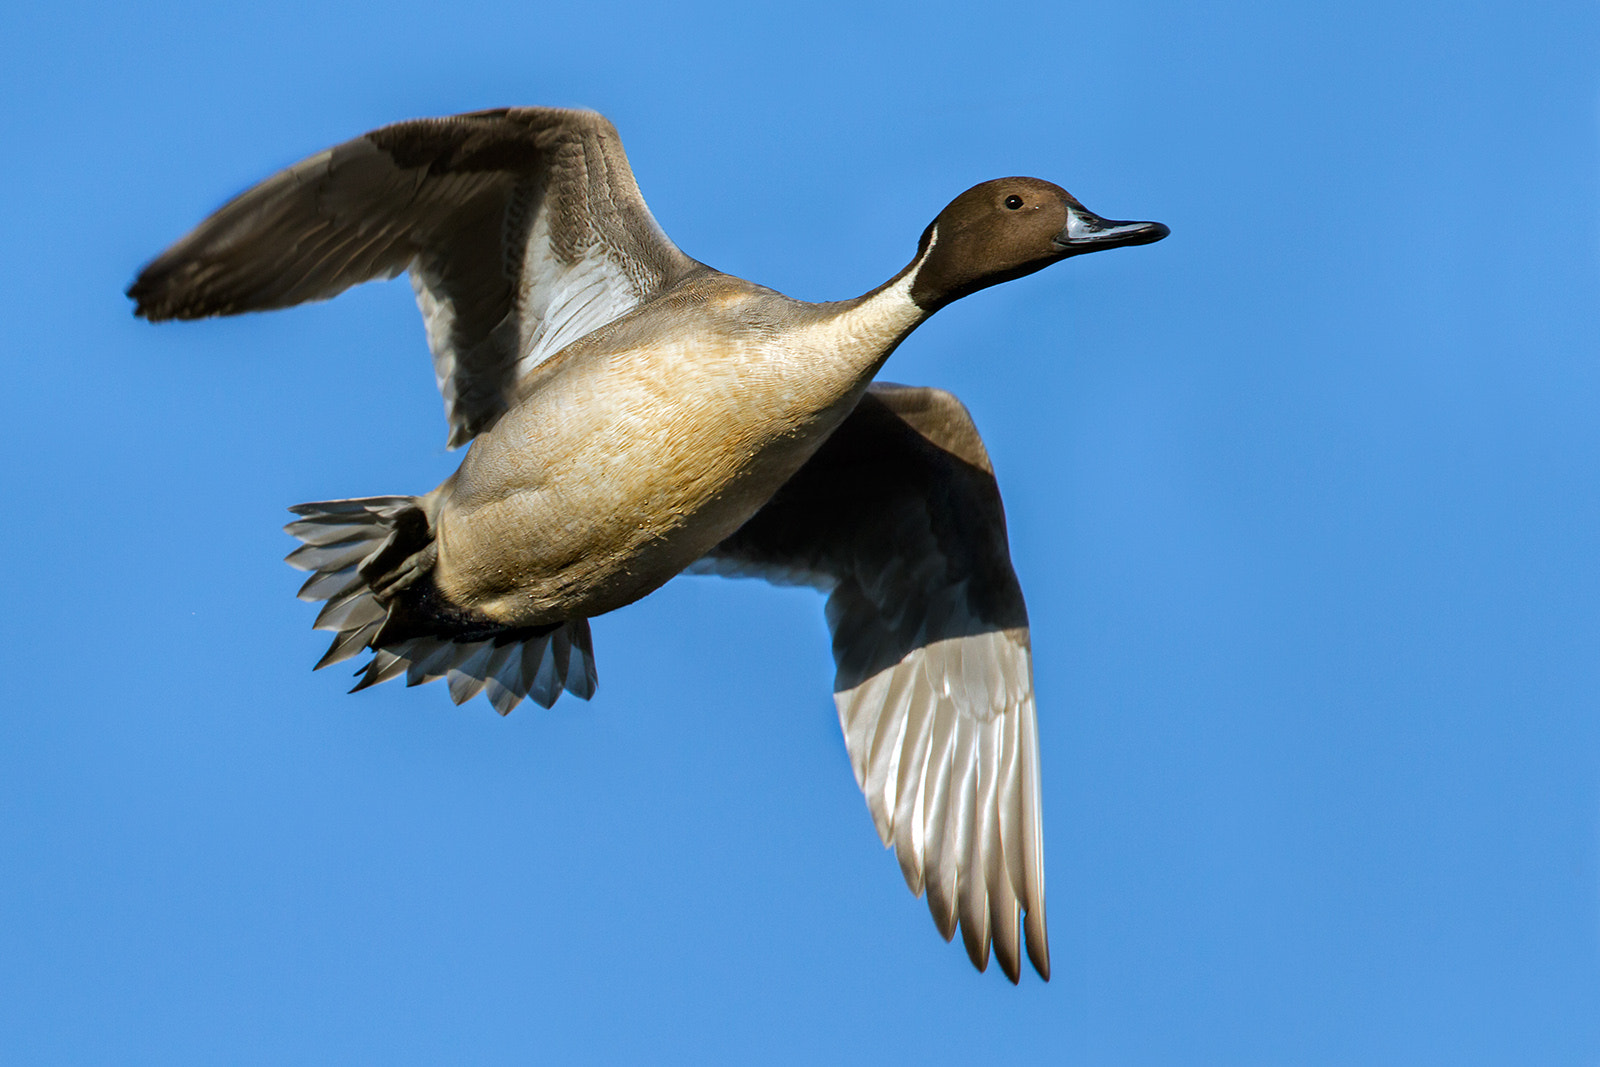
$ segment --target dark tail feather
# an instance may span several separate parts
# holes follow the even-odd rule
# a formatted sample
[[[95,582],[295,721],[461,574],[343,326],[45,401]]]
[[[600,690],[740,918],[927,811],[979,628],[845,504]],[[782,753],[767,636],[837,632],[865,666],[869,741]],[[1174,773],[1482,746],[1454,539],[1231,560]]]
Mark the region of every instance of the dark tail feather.
[[[446,677],[452,699],[459,705],[482,691],[500,714],[507,714],[525,697],[548,709],[564,690],[589,700],[598,685],[588,620],[568,620],[541,633],[517,628],[486,634],[480,625],[469,637],[449,633],[460,627],[441,626],[441,633],[416,636],[415,620],[406,628],[411,637],[374,644],[393,611],[393,595],[431,566],[426,553],[433,540],[417,498],[398,496],[306,503],[289,509],[299,517],[284,528],[304,543],[286,558],[293,567],[312,572],[299,593],[301,600],[326,602],[313,627],[335,633],[334,641],[315,669],[346,660],[370,648],[374,656],[359,669],[355,691],[404,675],[409,686]]]

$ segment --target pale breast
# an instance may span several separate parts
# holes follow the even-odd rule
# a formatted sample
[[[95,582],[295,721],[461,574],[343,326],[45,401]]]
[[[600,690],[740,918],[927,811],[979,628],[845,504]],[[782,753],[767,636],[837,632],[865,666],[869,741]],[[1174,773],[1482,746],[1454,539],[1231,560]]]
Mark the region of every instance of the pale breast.
[[[656,588],[742,525],[798,469],[855,404],[880,359],[862,353],[886,344],[852,330],[777,331],[761,320],[742,319],[735,329],[712,317],[716,327],[674,342],[606,351],[593,344],[565,352],[526,398],[477,441],[449,484],[437,521],[440,556],[435,578],[446,595],[503,621],[527,624],[602,613],[633,601]]]

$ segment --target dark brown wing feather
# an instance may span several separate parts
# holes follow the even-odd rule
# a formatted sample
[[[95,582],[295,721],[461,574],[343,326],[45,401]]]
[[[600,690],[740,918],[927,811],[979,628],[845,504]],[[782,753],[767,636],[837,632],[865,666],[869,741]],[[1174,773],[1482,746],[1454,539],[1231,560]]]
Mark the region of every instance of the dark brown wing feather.
[[[912,891],[927,892],[930,910],[946,939],[959,927],[974,964],[985,967],[991,943],[1008,977],[1018,980],[1022,942],[1039,973],[1048,978],[1036,723],[1026,609],[1009,557],[1002,504],[986,452],[966,410],[953,396],[938,390],[876,384],[835,434],[758,514],[693,569],[818,585],[830,591],[827,607],[837,669],[834,693],[852,762],[880,835],[895,850]]]
[[[138,314],[152,321],[196,318],[278,308],[331,297],[359,282],[412,270],[456,446],[488,426],[505,408],[516,379],[555,350],[641,303],[697,266],[665,237],[644,204],[613,126],[601,116],[587,112],[523,107],[393,124],[314,155],[236,197],[142,270],[128,291]]]

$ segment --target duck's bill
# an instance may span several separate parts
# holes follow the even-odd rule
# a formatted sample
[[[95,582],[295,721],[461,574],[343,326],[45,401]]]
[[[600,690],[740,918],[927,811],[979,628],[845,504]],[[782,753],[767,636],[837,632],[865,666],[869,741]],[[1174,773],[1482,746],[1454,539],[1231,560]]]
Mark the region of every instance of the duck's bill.
[[[1065,255],[1081,254],[1116,247],[1153,243],[1169,235],[1170,229],[1160,222],[1107,220],[1074,203],[1068,207],[1068,225],[1053,240],[1054,245]]]

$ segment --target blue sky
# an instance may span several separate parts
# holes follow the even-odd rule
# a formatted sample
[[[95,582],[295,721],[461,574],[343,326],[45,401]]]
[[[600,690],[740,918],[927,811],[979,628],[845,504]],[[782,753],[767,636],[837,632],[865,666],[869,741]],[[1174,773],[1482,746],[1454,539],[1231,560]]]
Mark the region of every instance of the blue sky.
[[[1600,200],[1600,11],[1588,3],[1071,4],[833,6],[421,4],[11,5],[2,12],[0,219],[9,268],[4,493],[11,504],[0,767],[0,1059],[15,1063],[872,1062],[1577,1064],[1600,1058]],[[885,378],[953,389],[971,407],[998,469],[1034,628],[1055,979],[1013,987],[942,943],[877,840],[843,754],[819,597],[742,582],[687,578],[595,624],[600,694],[499,719],[482,700],[456,709],[440,685],[346,695],[342,673],[308,671],[323,650],[278,529],[297,500],[427,490],[455,467],[409,288],[401,281],[281,314],[156,328],[133,319],[120,291],[143,263],[232,193],[311,152],[387,121],[506,104],[593,106],[615,120],[655,216],[691,256],[808,300],[856,295],[900,268],[932,214],[971,183],[1012,173],[1053,179],[1105,216],[1167,222],[1169,241],[1072,261],[945,309],[892,357]]]

